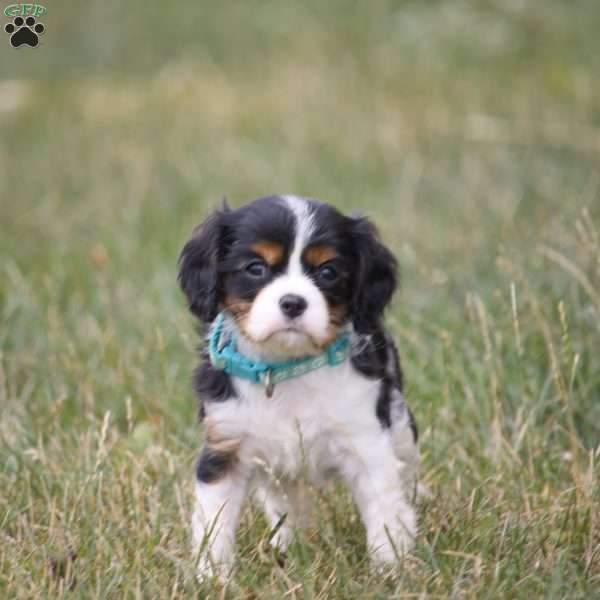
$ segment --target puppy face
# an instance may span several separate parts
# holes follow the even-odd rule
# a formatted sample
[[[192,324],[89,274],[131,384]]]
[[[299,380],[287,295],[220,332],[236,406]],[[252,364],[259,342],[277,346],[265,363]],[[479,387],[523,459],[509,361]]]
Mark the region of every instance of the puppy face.
[[[336,338],[341,327],[351,320],[359,332],[367,333],[375,327],[395,288],[395,260],[377,239],[375,229],[368,221],[344,216],[332,207],[309,199],[287,196],[273,196],[258,200],[237,210],[224,209],[209,217],[184,248],[180,260],[180,281],[193,313],[206,322],[212,321],[219,310],[226,309],[234,318],[238,328],[245,338],[269,354],[288,357],[316,354]]]

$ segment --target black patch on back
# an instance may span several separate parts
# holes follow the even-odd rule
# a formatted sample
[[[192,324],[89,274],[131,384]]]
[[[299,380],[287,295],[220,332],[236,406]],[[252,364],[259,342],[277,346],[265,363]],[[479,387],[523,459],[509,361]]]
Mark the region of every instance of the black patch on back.
[[[205,445],[201,453],[196,466],[196,476],[198,480],[204,483],[212,483],[222,478],[232,467],[237,459],[236,453],[216,451]]]
[[[412,432],[415,443],[418,441],[419,437],[418,427],[416,421],[412,412],[408,406],[407,407],[409,418],[409,426]]]
[[[383,379],[380,384],[380,387],[376,405],[376,415],[381,424],[385,428],[391,428],[391,403],[390,384],[387,379]]]
[[[391,415],[391,408],[394,390],[403,391],[403,374],[401,369],[398,351],[391,337],[385,334],[381,329],[377,329],[370,337],[366,339],[364,348],[351,358],[353,367],[369,379],[380,379],[380,386],[376,404],[376,415],[383,428],[390,428],[392,424]],[[409,416],[409,425],[413,434],[414,441],[418,441],[418,431],[414,417],[408,408]]]
[[[391,366],[392,372],[391,377],[396,382],[396,386],[402,393],[404,384],[403,379],[403,374],[400,363],[400,357],[396,346],[391,336],[386,334],[386,345],[388,356],[388,367]]]
[[[388,343],[385,336],[381,330],[377,330],[372,335],[365,339],[365,344],[363,348],[360,352],[352,357],[353,366],[368,378],[386,380],[388,384],[392,383],[391,378],[386,369],[388,361]],[[401,390],[401,379],[400,383],[397,387]]]

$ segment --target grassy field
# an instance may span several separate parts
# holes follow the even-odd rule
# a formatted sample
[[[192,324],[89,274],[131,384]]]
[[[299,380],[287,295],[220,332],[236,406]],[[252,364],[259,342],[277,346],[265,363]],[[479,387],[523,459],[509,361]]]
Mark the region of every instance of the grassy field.
[[[82,3],[52,2],[44,20],[47,30],[40,48],[11,49],[3,32],[0,47],[0,598],[333,598],[600,598],[600,4],[596,0],[351,2],[166,2],[98,0]],[[226,194],[233,205],[274,191],[311,195],[372,216],[400,260],[403,286],[387,319],[401,346],[409,400],[421,429],[422,478],[433,494],[419,505],[421,533],[415,553],[383,576],[368,569],[363,529],[346,492],[319,494],[314,526],[298,538],[283,569],[264,548],[270,532],[259,510],[248,504],[239,534],[239,570],[226,587],[196,583],[188,547],[194,461],[202,438],[190,383],[197,337],[176,283],[177,255],[193,226]]]

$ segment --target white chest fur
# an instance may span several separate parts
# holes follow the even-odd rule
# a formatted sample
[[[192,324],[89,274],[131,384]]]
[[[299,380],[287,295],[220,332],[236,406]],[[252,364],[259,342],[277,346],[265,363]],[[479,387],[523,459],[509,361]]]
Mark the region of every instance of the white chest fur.
[[[277,385],[271,398],[267,397],[263,387],[244,380],[235,379],[234,384],[238,397],[222,403],[211,403],[207,408],[207,414],[222,437],[240,440],[239,459],[247,469],[252,463],[259,469],[264,468],[272,475],[288,478],[295,478],[305,473],[313,483],[320,484],[323,476],[340,467],[345,455],[354,453],[356,444],[365,443],[368,438],[376,437],[381,442],[382,428],[376,417],[375,406],[380,382],[361,377],[348,361],[340,366],[323,368],[298,378],[285,381]]]

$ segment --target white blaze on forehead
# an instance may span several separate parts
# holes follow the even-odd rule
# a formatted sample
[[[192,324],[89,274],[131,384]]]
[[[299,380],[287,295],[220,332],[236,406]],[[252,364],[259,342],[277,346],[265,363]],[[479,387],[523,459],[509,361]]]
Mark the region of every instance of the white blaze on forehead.
[[[328,339],[329,312],[325,298],[312,279],[303,271],[301,259],[302,253],[314,230],[314,220],[309,201],[295,196],[284,196],[283,200],[295,217],[295,233],[291,252],[286,271],[278,276],[261,290],[254,300],[245,325],[245,332],[251,340],[262,344],[273,343],[274,348],[288,346],[287,350],[296,352],[298,356],[306,354]],[[303,297],[307,303],[306,311],[293,320],[294,331],[290,331],[290,322],[281,311],[280,300],[285,294],[295,294]],[[279,337],[271,339],[273,335],[278,333]]]
[[[296,222],[296,230],[293,248],[289,259],[287,273],[298,275],[302,274],[302,270],[301,255],[314,229],[313,215],[310,210],[310,205],[305,199],[294,196],[283,196],[288,208],[293,212]]]

